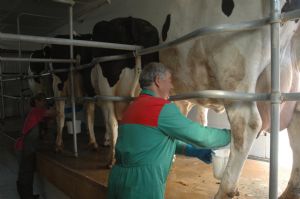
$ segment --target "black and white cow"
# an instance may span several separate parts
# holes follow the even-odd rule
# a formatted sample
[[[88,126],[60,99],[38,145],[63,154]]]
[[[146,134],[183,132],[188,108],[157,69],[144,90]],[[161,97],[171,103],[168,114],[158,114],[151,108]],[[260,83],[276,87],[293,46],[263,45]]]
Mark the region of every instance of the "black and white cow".
[[[148,47],[156,45],[159,43],[159,37],[157,29],[153,25],[146,21],[138,18],[126,17],[128,18],[117,18],[110,21],[104,21],[98,22],[94,27],[92,40],[97,41],[126,44],[139,45],[144,47]],[[92,70],[91,78],[93,86],[97,95],[122,96],[131,96],[136,88],[137,82],[135,67],[135,58],[123,60],[104,62],[96,65]],[[101,106],[106,123],[106,134],[110,134],[110,142],[109,165],[113,164],[114,151],[117,135],[118,120],[122,119],[122,113],[127,106],[128,102],[99,101],[98,104]],[[129,51],[106,49],[93,49],[93,56],[97,57],[113,55],[127,54]],[[158,53],[153,53],[141,57],[141,62],[142,66],[153,61],[158,61]]]
[[[28,79],[29,88],[30,88],[34,95],[38,93],[45,93],[47,97],[48,96],[53,96],[53,91],[51,86],[52,82],[52,78],[49,76],[45,76],[43,77],[37,77]],[[49,70],[48,64],[35,62],[30,62],[28,69],[28,75],[39,75],[43,73],[48,72]],[[31,55],[30,57],[33,58],[50,58],[50,49],[48,46],[44,48],[43,49],[34,51]]]
[[[95,96],[90,80],[91,68],[87,68],[79,71],[75,70],[74,73],[74,89],[75,97],[91,96]],[[70,83],[70,72],[61,72],[53,74],[53,89],[55,97],[64,97],[71,96]],[[65,100],[57,100],[55,104],[56,104],[57,116],[57,130],[56,147],[56,151],[62,151],[63,149],[62,131],[64,126],[65,116],[64,110],[65,108]],[[70,50],[69,46],[55,45],[51,45],[51,58],[60,59],[66,59],[70,58]],[[92,58],[91,49],[86,47],[74,46],[74,58],[80,56],[80,64],[86,64],[91,62]],[[94,129],[93,125],[95,121],[90,121],[91,117],[87,116],[88,131],[89,137],[89,146],[96,150],[98,149],[98,145],[95,138]],[[65,63],[53,63],[53,69],[69,69],[71,64]],[[91,34],[83,34],[85,35],[74,36],[74,39],[81,40],[91,40]],[[88,115],[95,110],[89,110],[94,107],[93,102],[86,102],[85,104]],[[69,38],[69,35],[60,35],[56,38]],[[77,66],[75,64],[75,69]]]

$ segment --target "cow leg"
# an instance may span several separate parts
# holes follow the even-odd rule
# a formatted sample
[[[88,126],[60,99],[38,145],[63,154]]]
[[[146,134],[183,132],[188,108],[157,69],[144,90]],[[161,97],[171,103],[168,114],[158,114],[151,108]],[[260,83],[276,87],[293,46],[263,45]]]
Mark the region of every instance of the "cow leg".
[[[226,109],[231,126],[232,137],[231,146],[231,150],[229,160],[225,171],[218,191],[216,195],[215,194],[215,199],[225,199],[232,198],[238,195],[237,186],[240,175],[245,161],[252,145],[258,132],[261,127],[261,120],[256,104],[251,102],[245,103],[235,103],[226,107]]]
[[[105,147],[110,146],[111,139],[110,138],[110,133],[106,130],[104,137],[104,139],[103,146],[107,146]]]
[[[88,128],[89,138],[89,144],[87,144],[95,150],[98,150],[98,145],[96,141],[94,130],[94,121],[95,107],[95,103],[93,102],[87,102],[86,105],[86,115]]]
[[[114,164],[115,150],[115,146],[118,133],[117,130],[118,124],[114,110],[114,104],[111,102],[103,102],[101,105],[103,113],[106,123],[105,122],[106,128],[106,132],[109,133],[111,139],[110,140],[110,148],[108,156],[108,166],[110,167]]]
[[[299,134],[300,125],[299,120],[300,122],[300,111],[296,110],[295,109],[292,120],[288,128],[288,132],[290,144],[291,147],[293,152],[293,165],[288,185],[285,190],[280,197],[280,199],[299,199],[300,197],[300,155],[299,157],[300,151],[300,144],[299,146],[300,140],[300,132]]]
[[[57,152],[61,152],[63,149],[62,130],[63,131],[65,115],[64,113],[65,105],[65,101],[63,100],[59,100],[55,102],[57,114],[56,118],[57,122],[57,131],[56,144],[55,151]]]

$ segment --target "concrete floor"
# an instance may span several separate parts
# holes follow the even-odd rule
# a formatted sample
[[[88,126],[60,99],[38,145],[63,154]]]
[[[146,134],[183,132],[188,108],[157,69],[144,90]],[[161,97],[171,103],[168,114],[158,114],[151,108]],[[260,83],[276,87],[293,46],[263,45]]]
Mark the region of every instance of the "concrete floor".
[[[22,122],[20,118],[8,118],[4,123],[0,123],[0,199],[20,199],[16,189],[16,183],[18,168],[18,158],[15,152],[14,147],[15,140],[19,136]],[[45,179],[37,174],[35,175],[34,192],[40,194],[40,199],[68,199],[68,197]]]
[[[0,199],[17,199],[19,198],[16,190],[16,181],[18,168],[17,159],[15,155],[13,153],[11,143],[1,132],[0,135],[0,185]]]

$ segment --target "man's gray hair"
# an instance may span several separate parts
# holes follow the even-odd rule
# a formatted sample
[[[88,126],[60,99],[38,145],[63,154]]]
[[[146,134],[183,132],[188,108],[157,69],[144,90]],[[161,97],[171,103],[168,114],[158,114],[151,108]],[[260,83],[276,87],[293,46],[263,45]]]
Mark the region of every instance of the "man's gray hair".
[[[142,71],[139,79],[140,87],[143,89],[148,87],[154,82],[156,77],[164,78],[166,74],[167,71],[169,71],[168,68],[161,63],[155,62],[151,62],[144,67]]]

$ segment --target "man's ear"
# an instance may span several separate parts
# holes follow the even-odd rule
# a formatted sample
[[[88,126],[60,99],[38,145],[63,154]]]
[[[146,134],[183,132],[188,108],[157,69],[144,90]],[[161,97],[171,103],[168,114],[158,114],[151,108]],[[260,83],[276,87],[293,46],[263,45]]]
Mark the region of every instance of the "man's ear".
[[[154,81],[155,85],[159,88],[160,82],[160,77],[158,76],[156,76]]]

